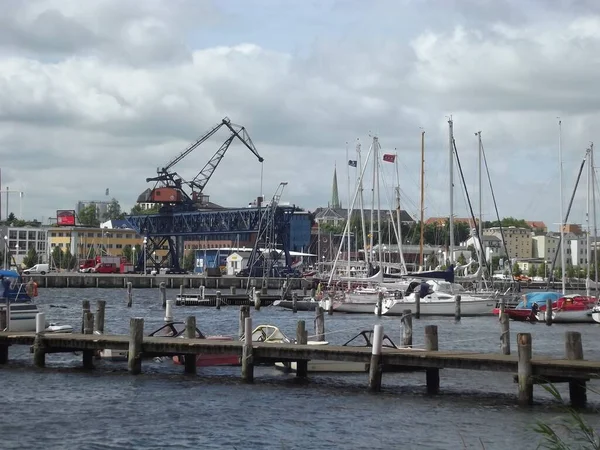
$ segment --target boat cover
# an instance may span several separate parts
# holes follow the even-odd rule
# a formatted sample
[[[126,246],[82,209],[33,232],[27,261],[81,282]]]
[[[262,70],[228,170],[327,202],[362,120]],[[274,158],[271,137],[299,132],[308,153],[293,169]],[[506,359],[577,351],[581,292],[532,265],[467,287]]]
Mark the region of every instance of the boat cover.
[[[540,292],[528,292],[522,296],[523,300],[520,301],[516,307],[516,309],[531,309],[534,303],[537,303],[539,307],[545,305],[548,298],[553,302],[555,302],[562,297],[562,293],[554,292],[542,291]]]

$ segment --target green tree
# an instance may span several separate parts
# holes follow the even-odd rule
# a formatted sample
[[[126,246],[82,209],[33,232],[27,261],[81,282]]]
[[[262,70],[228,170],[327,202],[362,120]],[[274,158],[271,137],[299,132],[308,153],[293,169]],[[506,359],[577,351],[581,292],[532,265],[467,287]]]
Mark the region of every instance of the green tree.
[[[8,224],[11,224],[17,220],[17,219],[14,213],[10,212],[6,220],[7,225]]]
[[[39,257],[38,253],[34,247],[30,247],[28,251],[26,257],[23,259],[23,263],[25,267],[29,268],[38,263]]]
[[[544,278],[546,277],[546,265],[545,263],[541,263],[537,268],[537,276]]]
[[[80,224],[86,226],[93,227],[97,227],[100,225],[100,221],[98,217],[97,206],[93,203],[92,203],[85,207],[80,210],[78,216]]]
[[[460,265],[465,265],[467,262],[465,256],[461,253],[457,259],[457,263]]]
[[[184,270],[189,271],[193,271],[195,267],[195,262],[196,260],[195,256],[195,252],[194,250],[190,250],[185,253],[183,261],[183,266]]]
[[[76,258],[72,255],[69,247],[67,247],[65,251],[64,251],[62,255],[61,266],[64,269],[70,270],[74,268],[76,264]]]
[[[126,258],[127,261],[129,261],[133,262],[133,258],[132,260],[133,254],[132,248],[130,245],[126,245],[123,249],[122,252],[122,256]]]
[[[126,215],[122,212],[120,204],[116,198],[112,198],[112,199],[107,208],[107,210],[103,217],[104,220],[122,220]]]
[[[159,213],[160,209],[160,204],[155,204],[152,208],[148,209],[142,209],[140,205],[138,204],[137,204],[132,207],[130,211],[130,215],[138,215],[155,214]]]
[[[528,277],[532,278],[536,276],[537,274],[537,270],[535,266],[533,264],[529,264],[528,273],[527,272]]]
[[[572,264],[568,264],[566,270],[566,277],[569,278],[574,278],[576,273],[576,271]]]
[[[493,274],[493,272],[500,269],[500,261],[501,257],[499,256],[492,256],[491,265],[490,271],[491,270]]]
[[[522,270],[519,264],[515,263],[513,266],[513,274],[514,276],[518,276],[522,275]]]
[[[52,264],[57,268],[62,268],[62,260],[63,254],[60,247],[56,246],[52,249],[51,256],[52,260],[51,264]]]

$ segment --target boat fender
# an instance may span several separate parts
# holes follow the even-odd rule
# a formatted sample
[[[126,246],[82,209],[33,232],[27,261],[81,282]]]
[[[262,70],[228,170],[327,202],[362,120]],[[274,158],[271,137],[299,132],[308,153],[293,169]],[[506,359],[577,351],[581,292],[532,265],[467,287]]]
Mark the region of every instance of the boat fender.
[[[37,282],[33,282],[33,297],[37,297],[38,295],[38,286]]]

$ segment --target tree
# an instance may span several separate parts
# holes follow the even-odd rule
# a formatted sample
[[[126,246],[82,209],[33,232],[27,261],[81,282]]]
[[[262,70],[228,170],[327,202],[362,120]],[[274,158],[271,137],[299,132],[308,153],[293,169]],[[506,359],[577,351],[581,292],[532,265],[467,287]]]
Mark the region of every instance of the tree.
[[[574,278],[576,273],[575,269],[572,264],[568,264],[566,270],[566,277],[569,278]]]
[[[62,266],[62,257],[63,255],[60,247],[56,246],[55,246],[52,251],[51,255],[52,261],[56,269],[57,268],[61,268]]]
[[[514,276],[518,276],[522,275],[522,270],[520,266],[520,265],[515,263],[513,266],[513,274]]]
[[[196,258],[195,257],[195,251],[193,250],[188,250],[190,251],[186,252],[183,261],[183,266],[184,270],[189,271],[194,271]]]
[[[142,209],[142,207],[138,204],[137,204],[132,207],[130,211],[130,215],[140,215],[151,214],[155,214],[159,213],[160,209],[160,204],[154,204],[152,208],[146,209]]]
[[[133,253],[131,245],[127,245],[123,248],[122,252],[122,256],[126,258],[127,261],[131,261],[133,264]]]
[[[69,247],[68,246],[62,255],[61,267],[65,269],[70,270],[74,268],[76,263],[76,258],[72,255]]]
[[[116,198],[112,198],[112,199],[107,208],[107,210],[103,217],[104,220],[122,220],[126,215],[122,212],[120,204]]]
[[[537,276],[544,278],[546,277],[546,265],[545,263],[541,263],[537,268]]]
[[[535,266],[533,264],[529,264],[528,273],[527,272],[528,277],[532,278],[536,276],[537,274],[537,270]]]
[[[92,227],[97,227],[100,225],[100,221],[98,215],[96,204],[92,203],[87,206],[81,209],[78,215],[79,221],[81,225]]]
[[[457,259],[457,263],[460,265],[465,265],[467,262],[465,256],[461,253]]]
[[[17,219],[14,213],[10,212],[6,220],[7,225],[8,224],[12,224]]]
[[[35,248],[34,247],[30,247],[25,258],[23,260],[23,265],[28,268],[29,268],[38,263],[39,256]]]

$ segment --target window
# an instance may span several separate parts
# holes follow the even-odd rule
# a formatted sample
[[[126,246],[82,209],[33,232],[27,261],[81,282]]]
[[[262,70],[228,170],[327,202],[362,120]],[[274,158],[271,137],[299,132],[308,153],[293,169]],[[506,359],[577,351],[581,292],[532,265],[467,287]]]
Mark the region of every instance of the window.
[[[19,240],[26,240],[27,232],[23,230],[24,231],[19,231],[18,236],[19,234]]]
[[[120,233],[118,233],[115,235],[116,239],[122,239],[123,235]]]
[[[88,238],[92,238],[94,237],[94,233],[93,232],[89,232],[86,234]]]
[[[31,240],[36,240],[36,231],[29,231],[28,234],[28,239]]]
[[[12,239],[16,239],[17,237],[17,231],[15,230],[10,230],[9,233],[9,238]]]

